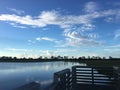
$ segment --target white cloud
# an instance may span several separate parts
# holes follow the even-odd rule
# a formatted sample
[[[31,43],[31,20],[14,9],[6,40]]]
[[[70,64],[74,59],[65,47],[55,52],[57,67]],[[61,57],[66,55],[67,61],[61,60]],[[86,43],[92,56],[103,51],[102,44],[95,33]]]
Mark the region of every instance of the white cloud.
[[[59,16],[57,15],[59,15],[57,11],[43,11],[38,17],[40,20],[46,24],[57,24],[56,21],[57,20]]]
[[[19,25],[18,25],[15,23],[8,23],[14,27],[19,28],[27,28],[27,27]]]
[[[92,13],[98,10],[99,10],[98,4],[95,2],[89,2],[87,3],[86,4],[84,10],[89,13]]]
[[[84,27],[88,27],[84,29],[91,29],[91,28],[96,26],[92,25],[94,19],[108,16],[115,15],[117,14],[118,10],[108,10],[106,11],[98,12],[94,12],[89,14],[79,15],[61,15],[59,12],[55,11],[44,11],[37,17],[33,17],[29,15],[24,16],[20,16],[13,14],[1,14],[0,17],[0,21],[7,21],[16,23],[24,25],[27,25],[39,27],[44,27],[48,25],[57,25],[64,29],[70,28],[71,26],[72,24],[72,26],[75,25],[83,25]]]
[[[42,39],[39,37],[37,37],[36,40],[39,41]]]
[[[112,17],[108,17],[104,19],[106,20],[104,21],[109,22],[114,22],[114,19]]]
[[[35,44],[37,42],[34,40],[28,40],[28,45]],[[38,39],[39,39],[39,38],[38,37]]]
[[[57,44],[53,47],[57,47],[61,45],[62,43],[63,45],[63,41],[62,40],[58,40],[54,38],[46,37],[36,37],[35,39],[29,40],[28,41],[28,45],[36,44],[37,43],[41,41],[46,41],[51,42]]]
[[[15,51],[20,52],[27,52],[29,50],[25,49],[13,48],[6,48],[6,50],[10,51],[14,51],[17,52]]]
[[[47,50],[45,53],[46,53],[46,56],[51,57],[49,56],[53,56],[53,52]]]
[[[8,21],[20,24],[25,25],[34,25],[32,26],[36,25],[35,21],[36,23],[36,21],[32,19],[32,17],[28,15],[26,16],[20,16],[13,14],[12,15],[8,14],[1,14],[0,16],[0,20],[3,21]],[[37,24],[39,25],[40,25],[42,24]]]
[[[14,8],[6,8],[9,10],[18,14],[19,15],[26,13],[22,10],[18,10]]]
[[[79,51],[75,49],[71,49],[61,48],[62,49],[58,49],[54,52],[57,53],[68,53],[73,52],[71,53],[76,52],[77,52]]]
[[[116,23],[120,22],[120,8],[118,9],[112,9],[106,10],[102,12],[101,13],[101,17],[105,17],[105,21],[110,22]]]
[[[63,35],[65,36],[65,40],[67,40],[63,43],[72,46],[76,46],[85,45],[85,44],[89,46],[89,44],[92,45],[100,45],[101,43],[100,41],[96,41],[96,38],[98,38],[99,34],[94,33],[94,31],[93,31],[96,27],[95,23],[94,25],[96,19],[102,18],[108,22],[111,20],[115,21],[113,20],[120,18],[120,16],[119,9],[112,9],[101,11],[99,9],[99,5],[95,2],[87,2],[85,6],[85,12],[89,12],[88,13],[77,15],[62,15],[60,12],[56,11],[44,11],[40,13],[41,14],[35,17],[29,15],[23,16],[12,14],[0,14],[0,21],[5,21],[9,23],[11,23],[12,26],[16,27],[25,28],[20,25],[32,26],[31,27],[33,28],[38,27],[42,27],[44,28],[48,26],[46,25],[56,25],[63,29]],[[38,41],[45,40],[47,41],[56,42],[58,42],[55,39],[47,37],[39,37],[35,39]],[[120,35],[116,35],[117,38]],[[107,18],[110,17],[109,19]],[[66,45],[61,45],[64,46]]]
[[[55,39],[47,37],[42,37],[41,39],[43,40],[50,41],[53,42],[51,41],[55,41]]]
[[[43,14],[43,12],[36,18],[32,17],[29,15],[24,16],[20,16],[13,14],[12,15],[8,14],[1,14],[0,17],[0,21],[7,21],[16,23],[24,25],[29,25],[39,27],[45,27],[45,26],[50,24],[51,25],[57,25],[63,28],[67,28],[71,26],[69,25],[82,24],[86,24],[86,25],[90,23],[91,21],[90,15],[86,15],[74,16],[69,15],[65,16],[60,15],[61,14],[56,11],[52,12],[54,11],[49,11],[45,12],[45,10]],[[59,15],[56,15],[56,13],[59,14]]]
[[[99,41],[94,40],[98,38],[98,34],[94,33],[90,33],[83,31],[74,31],[76,30],[72,31],[70,33],[70,31],[65,33],[66,39],[66,43],[67,41],[66,46],[80,46],[84,45],[87,46],[91,46],[102,45],[103,43]]]
[[[39,41],[43,40],[47,41],[51,41],[52,42],[57,41],[55,39],[47,37],[37,37],[36,40]]]
[[[101,42],[96,41],[91,39],[87,39],[81,38],[78,39],[66,38],[67,44],[66,42],[66,46],[96,46],[104,44]]]

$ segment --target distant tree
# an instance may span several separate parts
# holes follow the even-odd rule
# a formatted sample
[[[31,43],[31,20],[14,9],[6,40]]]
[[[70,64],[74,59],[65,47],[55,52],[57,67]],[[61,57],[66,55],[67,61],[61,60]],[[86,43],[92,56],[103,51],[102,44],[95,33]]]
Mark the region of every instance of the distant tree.
[[[83,58],[79,57],[77,58],[80,60]]]
[[[82,59],[86,59],[86,57],[84,56],[82,56]]]
[[[61,59],[61,56],[59,55],[58,54],[57,59]]]
[[[73,55],[72,58],[73,59],[75,59]]]
[[[68,59],[68,56],[64,56],[64,59]]]
[[[106,59],[106,57],[103,57],[103,59]]]
[[[109,58],[109,59],[113,59],[110,55]]]
[[[44,57],[45,60],[49,58],[48,57]]]
[[[101,57],[97,56],[97,59],[101,59]]]
[[[18,57],[13,57],[14,60],[18,59],[16,58]]]
[[[37,59],[42,59],[44,57],[41,56]]]
[[[95,59],[95,56],[92,56],[92,59]]]
[[[90,56],[88,56],[88,59],[90,59]]]
[[[51,59],[55,59],[55,57],[53,56],[51,56]]]

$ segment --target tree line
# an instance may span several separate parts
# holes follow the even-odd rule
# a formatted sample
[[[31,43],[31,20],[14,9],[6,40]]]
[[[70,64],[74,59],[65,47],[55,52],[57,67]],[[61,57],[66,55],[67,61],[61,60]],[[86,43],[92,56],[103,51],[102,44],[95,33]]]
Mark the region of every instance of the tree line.
[[[14,57],[4,56],[0,57],[0,61],[3,62],[30,62],[28,61],[35,62],[33,61],[37,62],[38,60],[38,62],[43,61],[59,61],[66,60],[64,61],[71,60],[107,60],[118,59],[116,60],[120,59],[120,58],[114,58],[110,56],[109,57],[109,58],[96,56],[89,57],[91,56],[85,57],[86,56],[79,57],[77,58],[73,56],[72,57],[64,56],[59,56],[61,55],[57,56],[45,57],[41,56],[37,58],[30,58],[32,57],[26,58],[25,57],[21,58]]]

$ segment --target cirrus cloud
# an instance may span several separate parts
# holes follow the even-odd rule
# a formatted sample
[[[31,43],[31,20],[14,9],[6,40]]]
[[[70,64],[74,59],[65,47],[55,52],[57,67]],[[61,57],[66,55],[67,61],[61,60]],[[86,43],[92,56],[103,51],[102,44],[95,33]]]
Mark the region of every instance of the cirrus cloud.
[[[4,21],[8,23],[12,23],[13,27],[16,23],[18,25],[20,24],[23,29],[22,25],[24,25],[28,26],[41,28],[42,27],[47,27],[49,25],[56,25],[63,29],[63,34],[65,37],[65,44],[72,46],[77,46],[84,45],[84,44],[89,46],[90,45],[101,45],[101,41],[97,41],[96,39],[99,35],[98,34],[93,32],[93,31],[96,27],[95,23],[94,25],[96,19],[103,18],[103,20],[104,20],[110,17],[112,20],[116,20],[120,19],[120,14],[118,13],[120,10],[120,9],[114,9],[102,10],[104,11],[99,10],[99,5],[95,2],[89,2],[85,4],[84,12],[88,12],[87,13],[78,15],[63,15],[59,12],[54,10],[50,11],[44,11],[40,13],[41,14],[35,17],[30,15],[26,15],[22,16],[13,14],[0,14],[0,21]],[[54,41],[56,40],[47,37],[39,38],[39,37],[35,39],[39,41],[42,40],[50,41]]]

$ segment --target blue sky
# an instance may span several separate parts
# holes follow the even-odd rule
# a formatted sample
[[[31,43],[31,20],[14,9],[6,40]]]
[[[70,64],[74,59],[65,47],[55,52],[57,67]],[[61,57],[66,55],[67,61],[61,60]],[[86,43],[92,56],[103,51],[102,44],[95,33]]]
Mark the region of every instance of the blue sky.
[[[0,0],[0,50],[0,56],[6,56],[29,57],[38,57],[42,55],[42,56],[61,55],[61,56],[68,55],[69,57],[74,56],[78,57],[79,56],[99,56],[103,57],[104,56],[106,57],[111,56],[116,57],[120,57],[120,22],[120,1],[118,0],[13,0]]]

